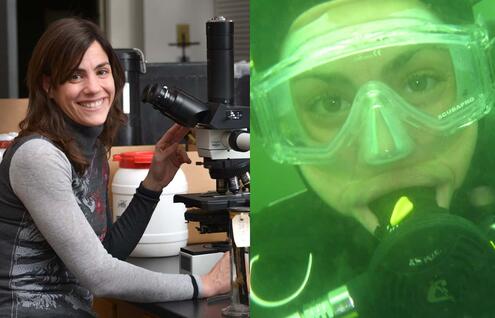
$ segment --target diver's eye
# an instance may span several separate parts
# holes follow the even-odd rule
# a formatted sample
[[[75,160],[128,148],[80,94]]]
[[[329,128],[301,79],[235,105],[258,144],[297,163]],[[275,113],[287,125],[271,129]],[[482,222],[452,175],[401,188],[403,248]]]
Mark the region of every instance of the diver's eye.
[[[322,94],[324,95],[319,95],[313,98],[309,103],[309,109],[312,113],[323,115],[327,114],[335,115],[346,111],[350,108],[351,104],[340,96],[336,95],[328,94]]]
[[[408,78],[405,84],[405,90],[409,93],[418,93],[427,91],[433,89],[437,85],[438,81],[435,77],[429,74],[423,73],[421,74],[414,74]]]

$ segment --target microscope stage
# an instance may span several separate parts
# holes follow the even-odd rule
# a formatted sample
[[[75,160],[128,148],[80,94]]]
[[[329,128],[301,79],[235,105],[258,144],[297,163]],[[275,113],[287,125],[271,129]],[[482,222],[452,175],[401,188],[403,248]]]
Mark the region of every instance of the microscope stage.
[[[227,210],[233,207],[244,207],[249,206],[250,200],[250,192],[243,192],[236,194],[220,194],[216,192],[208,192],[206,193],[185,194],[175,195],[174,198],[174,202],[180,202],[184,203],[188,207],[196,207],[203,210],[208,211]]]

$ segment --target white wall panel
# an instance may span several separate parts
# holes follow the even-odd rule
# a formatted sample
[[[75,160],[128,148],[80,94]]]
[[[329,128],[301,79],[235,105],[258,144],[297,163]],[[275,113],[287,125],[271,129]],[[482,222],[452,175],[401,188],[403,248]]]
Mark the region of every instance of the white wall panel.
[[[186,54],[190,59],[191,62],[206,61],[206,33],[205,24],[207,20],[214,16],[213,4],[213,0],[143,0],[143,9],[144,53],[148,62],[177,62],[182,53],[181,48],[174,46],[169,46],[169,43],[177,43],[176,24],[189,24],[190,38],[190,42],[200,42],[200,44],[186,48]]]

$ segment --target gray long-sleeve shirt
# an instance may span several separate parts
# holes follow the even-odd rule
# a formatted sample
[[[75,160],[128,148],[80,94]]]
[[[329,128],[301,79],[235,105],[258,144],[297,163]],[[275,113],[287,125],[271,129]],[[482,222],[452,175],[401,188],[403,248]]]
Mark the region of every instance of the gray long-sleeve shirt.
[[[100,200],[89,200],[84,194],[89,189],[102,187],[101,167],[104,156],[94,155],[90,166],[83,177],[77,176],[70,162],[62,151],[45,138],[31,138],[23,141],[7,152],[0,168],[0,255],[0,315],[10,317],[44,316],[51,317],[61,316],[84,317],[92,315],[91,306],[92,295],[111,297],[138,302],[153,302],[188,299],[193,296],[193,287],[189,275],[175,275],[152,272],[119,260],[108,253],[101,241],[105,241],[107,225],[106,213],[98,213],[107,208],[98,206]],[[117,258],[126,258],[123,254]]]

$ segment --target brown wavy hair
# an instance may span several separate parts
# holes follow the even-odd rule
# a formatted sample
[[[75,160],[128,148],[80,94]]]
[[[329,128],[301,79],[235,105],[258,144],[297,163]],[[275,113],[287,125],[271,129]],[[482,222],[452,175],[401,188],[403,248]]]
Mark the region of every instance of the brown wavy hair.
[[[29,92],[29,100],[27,114],[24,120],[19,123],[20,129],[19,137],[35,134],[39,134],[48,138],[58,146],[66,155],[78,173],[82,174],[90,164],[82,153],[73,137],[68,135],[63,111],[48,95],[43,86],[43,78],[48,76],[51,87],[56,88],[67,81],[79,65],[86,51],[95,40],[99,43],[107,55],[112,71],[115,87],[115,96],[101,134],[98,138],[108,154],[119,127],[124,123],[126,118],[118,105],[121,100],[121,93],[125,82],[124,71],[113,49],[102,33],[98,26],[92,22],[76,17],[57,20],[50,25],[36,44],[28,66],[26,82]]]

